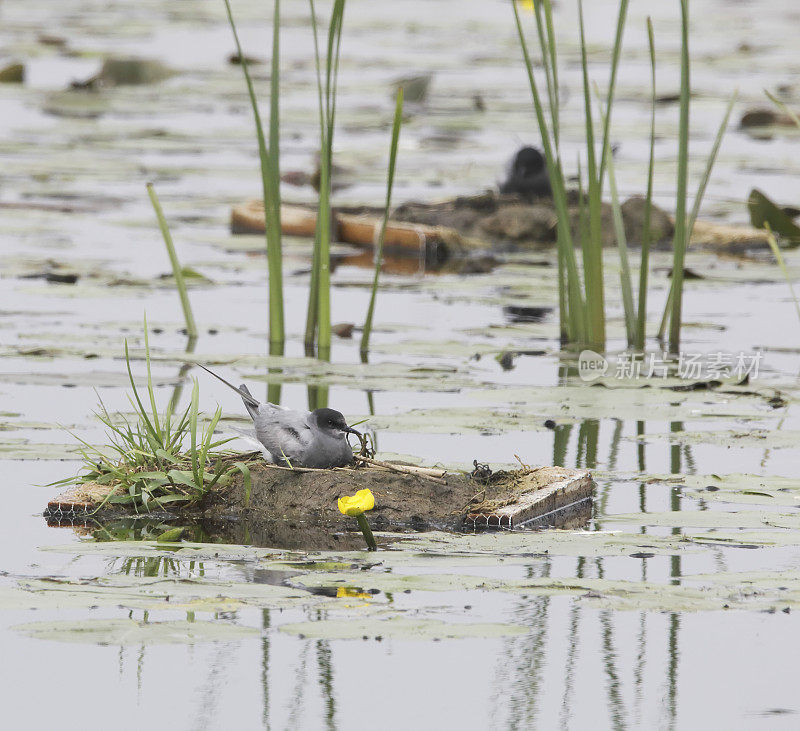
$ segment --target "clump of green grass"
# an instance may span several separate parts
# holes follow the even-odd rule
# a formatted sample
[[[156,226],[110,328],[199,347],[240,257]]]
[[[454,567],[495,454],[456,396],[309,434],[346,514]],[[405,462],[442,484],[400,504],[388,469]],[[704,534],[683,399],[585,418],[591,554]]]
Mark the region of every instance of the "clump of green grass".
[[[102,402],[97,416],[107,429],[108,443],[103,449],[79,439],[85,447],[81,451],[85,469],[75,476],[50,484],[54,486],[96,484],[114,488],[99,507],[109,504],[134,507],[137,511],[189,506],[200,500],[216,485],[224,485],[238,473],[242,473],[248,501],[251,478],[248,466],[241,455],[220,451],[220,447],[231,439],[214,440],[214,432],[222,413],[218,406],[208,425],[200,426],[199,383],[194,379],[190,402],[182,414],[174,414],[171,403],[162,415],[158,409],[152,381],[148,333],[145,319],[145,354],[147,374],[147,407],[135,384],[127,341],[125,345],[125,356],[132,393],[129,397],[135,417],[132,422],[123,416],[113,417]]]

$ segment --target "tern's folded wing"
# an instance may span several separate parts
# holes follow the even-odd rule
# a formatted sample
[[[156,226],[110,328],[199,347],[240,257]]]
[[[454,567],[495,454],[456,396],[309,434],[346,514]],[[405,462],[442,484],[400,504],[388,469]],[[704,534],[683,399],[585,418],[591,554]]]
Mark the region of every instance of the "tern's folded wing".
[[[302,461],[308,446],[314,438],[306,420],[309,412],[299,412],[272,404],[266,403],[260,405],[254,423],[257,437],[276,460]]]

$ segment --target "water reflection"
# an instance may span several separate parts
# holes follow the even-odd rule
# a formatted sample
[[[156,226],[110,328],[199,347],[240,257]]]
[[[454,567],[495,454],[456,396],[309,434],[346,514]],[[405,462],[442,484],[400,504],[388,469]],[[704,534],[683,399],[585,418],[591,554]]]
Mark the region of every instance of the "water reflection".
[[[326,385],[313,385],[307,384],[308,410],[313,411],[319,408],[327,408],[329,399],[329,391],[330,387]],[[305,353],[307,357],[315,358],[323,362],[330,363],[330,348],[317,347],[313,344],[305,344]]]
[[[513,622],[530,629],[523,640],[502,646],[492,694],[495,715],[502,718],[504,709],[515,709],[504,716],[504,726],[511,729],[557,727],[568,729],[583,726],[584,684],[594,678],[608,715],[597,724],[619,729],[640,727],[653,719],[652,699],[648,700],[647,677],[661,670],[663,701],[659,721],[667,728],[676,728],[681,660],[682,623],[680,614],[655,615],[642,612],[628,614],[605,609],[594,610],[567,598],[529,595],[515,601],[510,613]],[[277,610],[259,610],[262,635],[259,639],[258,668],[261,724],[264,728],[313,725],[342,729],[347,708],[336,673],[347,673],[342,642],[313,639],[279,639],[274,627],[285,620]],[[652,449],[663,463],[665,446],[645,445],[646,422],[610,418],[555,425],[553,432],[553,464],[615,471],[619,464],[634,464],[643,477],[631,485],[633,499],[644,514],[648,509],[647,461]],[[217,525],[210,521],[198,521],[186,536],[192,540],[291,546],[303,550],[354,550],[363,547],[359,534],[338,534],[326,525],[315,531],[277,521],[266,529],[249,523]],[[527,578],[618,578],[625,558],[547,557],[535,560],[523,570]],[[134,576],[179,578],[187,565],[164,557],[123,559],[114,569]],[[150,538],[169,525],[133,521],[112,526],[88,525],[84,529],[101,539]],[[668,443],[666,461],[673,476],[695,471],[691,448]],[[202,692],[210,692],[238,656],[215,651],[209,661],[222,670],[210,670]],[[593,528],[600,530],[608,515],[614,484],[602,480],[597,495],[598,517]],[[212,699],[195,716],[195,727],[212,726],[219,712]],[[627,579],[648,581],[648,558],[638,558],[632,569],[623,569]],[[683,572],[680,556],[666,556],[670,583],[681,583]],[[680,486],[670,488],[669,508],[677,512],[685,507]],[[286,667],[294,667],[289,679],[291,700],[280,708],[275,704],[286,684]],[[281,583],[283,576],[259,577],[255,568],[246,580]],[[320,399],[318,387],[309,387],[310,408]],[[302,610],[310,621],[326,618],[317,610]],[[138,675],[144,672],[145,645],[136,661]],[[685,431],[683,421],[667,425],[671,434]],[[681,529],[672,527],[671,534],[680,538]],[[367,391],[368,403],[373,413],[372,393]],[[310,711],[312,696],[320,704]],[[626,441],[626,435],[637,437],[633,443]],[[204,571],[202,564],[188,570]],[[637,529],[646,535],[645,525]]]
[[[347,530],[348,526],[339,522],[250,519],[244,518],[233,520],[226,517],[186,518],[178,522],[184,529],[180,540],[195,543],[213,543],[268,547],[304,551],[347,551],[362,550],[364,546],[363,537],[358,529]],[[162,518],[143,516],[108,519],[101,520],[90,516],[49,515],[46,524],[51,527],[71,528],[77,535],[101,541],[154,541],[165,531],[175,527],[175,522],[165,523]],[[390,538],[378,537],[378,543],[386,543]]]
[[[563,675],[564,681],[559,718],[560,728],[574,728],[575,669],[581,654],[580,640],[594,624],[599,630],[610,728],[621,729],[642,724],[647,658],[653,656],[656,639],[649,637],[653,617],[644,611],[639,612],[636,624],[623,621],[619,614],[608,610],[588,613],[583,607],[573,603],[565,627],[566,656]],[[586,419],[577,424],[558,424],[553,429],[553,463],[565,467],[571,458],[577,468],[596,469],[600,460],[598,454],[601,422],[596,419]],[[677,722],[680,663],[681,615],[677,612],[669,612],[662,636],[666,649],[665,677],[666,681],[663,715],[665,728],[674,729]],[[632,642],[624,638],[621,644],[636,647],[632,667],[632,692],[630,709],[626,708],[623,677],[620,672],[617,634],[622,626]],[[690,445],[667,444],[669,470],[672,475],[695,474],[696,466]],[[607,423],[612,427],[606,462],[609,472],[614,472],[620,459],[626,425],[625,420],[610,418]],[[642,477],[647,473],[646,421],[638,420],[632,424],[635,440],[634,463]],[[608,504],[613,484],[602,480],[598,487],[595,529],[602,529],[602,518],[608,515]],[[682,577],[681,555],[668,556],[670,584],[680,584]],[[682,511],[682,488],[680,484],[670,487],[669,510]],[[577,374],[570,362],[563,362],[559,372],[559,384],[574,383]],[[647,481],[643,479],[638,482],[638,510],[647,513]],[[597,578],[605,577],[607,559],[597,558],[593,562]],[[648,557],[641,559],[640,581],[648,581]],[[585,570],[585,558],[579,558],[574,573],[575,578],[582,578]],[[534,688],[539,684],[533,669],[527,668],[525,680]],[[685,423],[676,421],[667,425],[670,433],[684,432]],[[681,537],[682,529],[675,526],[669,530],[672,536]],[[570,444],[574,430],[578,431],[571,449]],[[648,532],[643,524],[639,529],[642,536]],[[703,500],[700,509],[707,509]],[[517,728],[512,722],[508,728]]]

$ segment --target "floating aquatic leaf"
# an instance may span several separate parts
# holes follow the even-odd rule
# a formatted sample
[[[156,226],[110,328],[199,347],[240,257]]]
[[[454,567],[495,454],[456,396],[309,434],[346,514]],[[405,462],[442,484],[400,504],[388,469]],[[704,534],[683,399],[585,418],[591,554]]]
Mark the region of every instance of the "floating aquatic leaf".
[[[641,525],[678,527],[742,529],[758,529],[766,527],[785,528],[800,530],[800,513],[784,513],[764,511],[737,511],[708,510],[704,511],[679,511],[636,513],[609,515],[604,518],[604,523],[625,522]]]
[[[758,228],[765,228],[765,223],[776,233],[796,245],[800,244],[800,229],[788,215],[761,192],[753,188],[748,199],[748,207],[752,224]]]
[[[146,609],[177,609],[184,608],[214,612],[225,611],[244,604],[264,608],[283,608],[318,603],[322,598],[309,595],[297,589],[261,583],[212,581],[196,575],[191,578],[168,578],[130,575],[125,573],[99,577],[91,580],[53,579],[28,579],[19,581],[19,589],[29,594],[28,607],[115,606]]]
[[[84,619],[80,621],[33,622],[12,627],[17,631],[36,639],[65,642],[110,645],[175,644],[192,644],[203,642],[223,641],[227,642],[255,638],[261,633],[253,628],[221,622],[184,621],[140,622],[130,619],[112,619],[102,620]]]

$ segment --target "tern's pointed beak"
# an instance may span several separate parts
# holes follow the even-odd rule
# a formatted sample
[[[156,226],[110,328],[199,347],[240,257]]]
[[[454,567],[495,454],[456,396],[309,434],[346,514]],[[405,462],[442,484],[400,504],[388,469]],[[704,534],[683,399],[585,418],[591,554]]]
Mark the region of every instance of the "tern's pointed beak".
[[[362,436],[360,432],[350,427],[348,427],[346,431],[347,433],[351,433],[357,435],[360,440]]]

